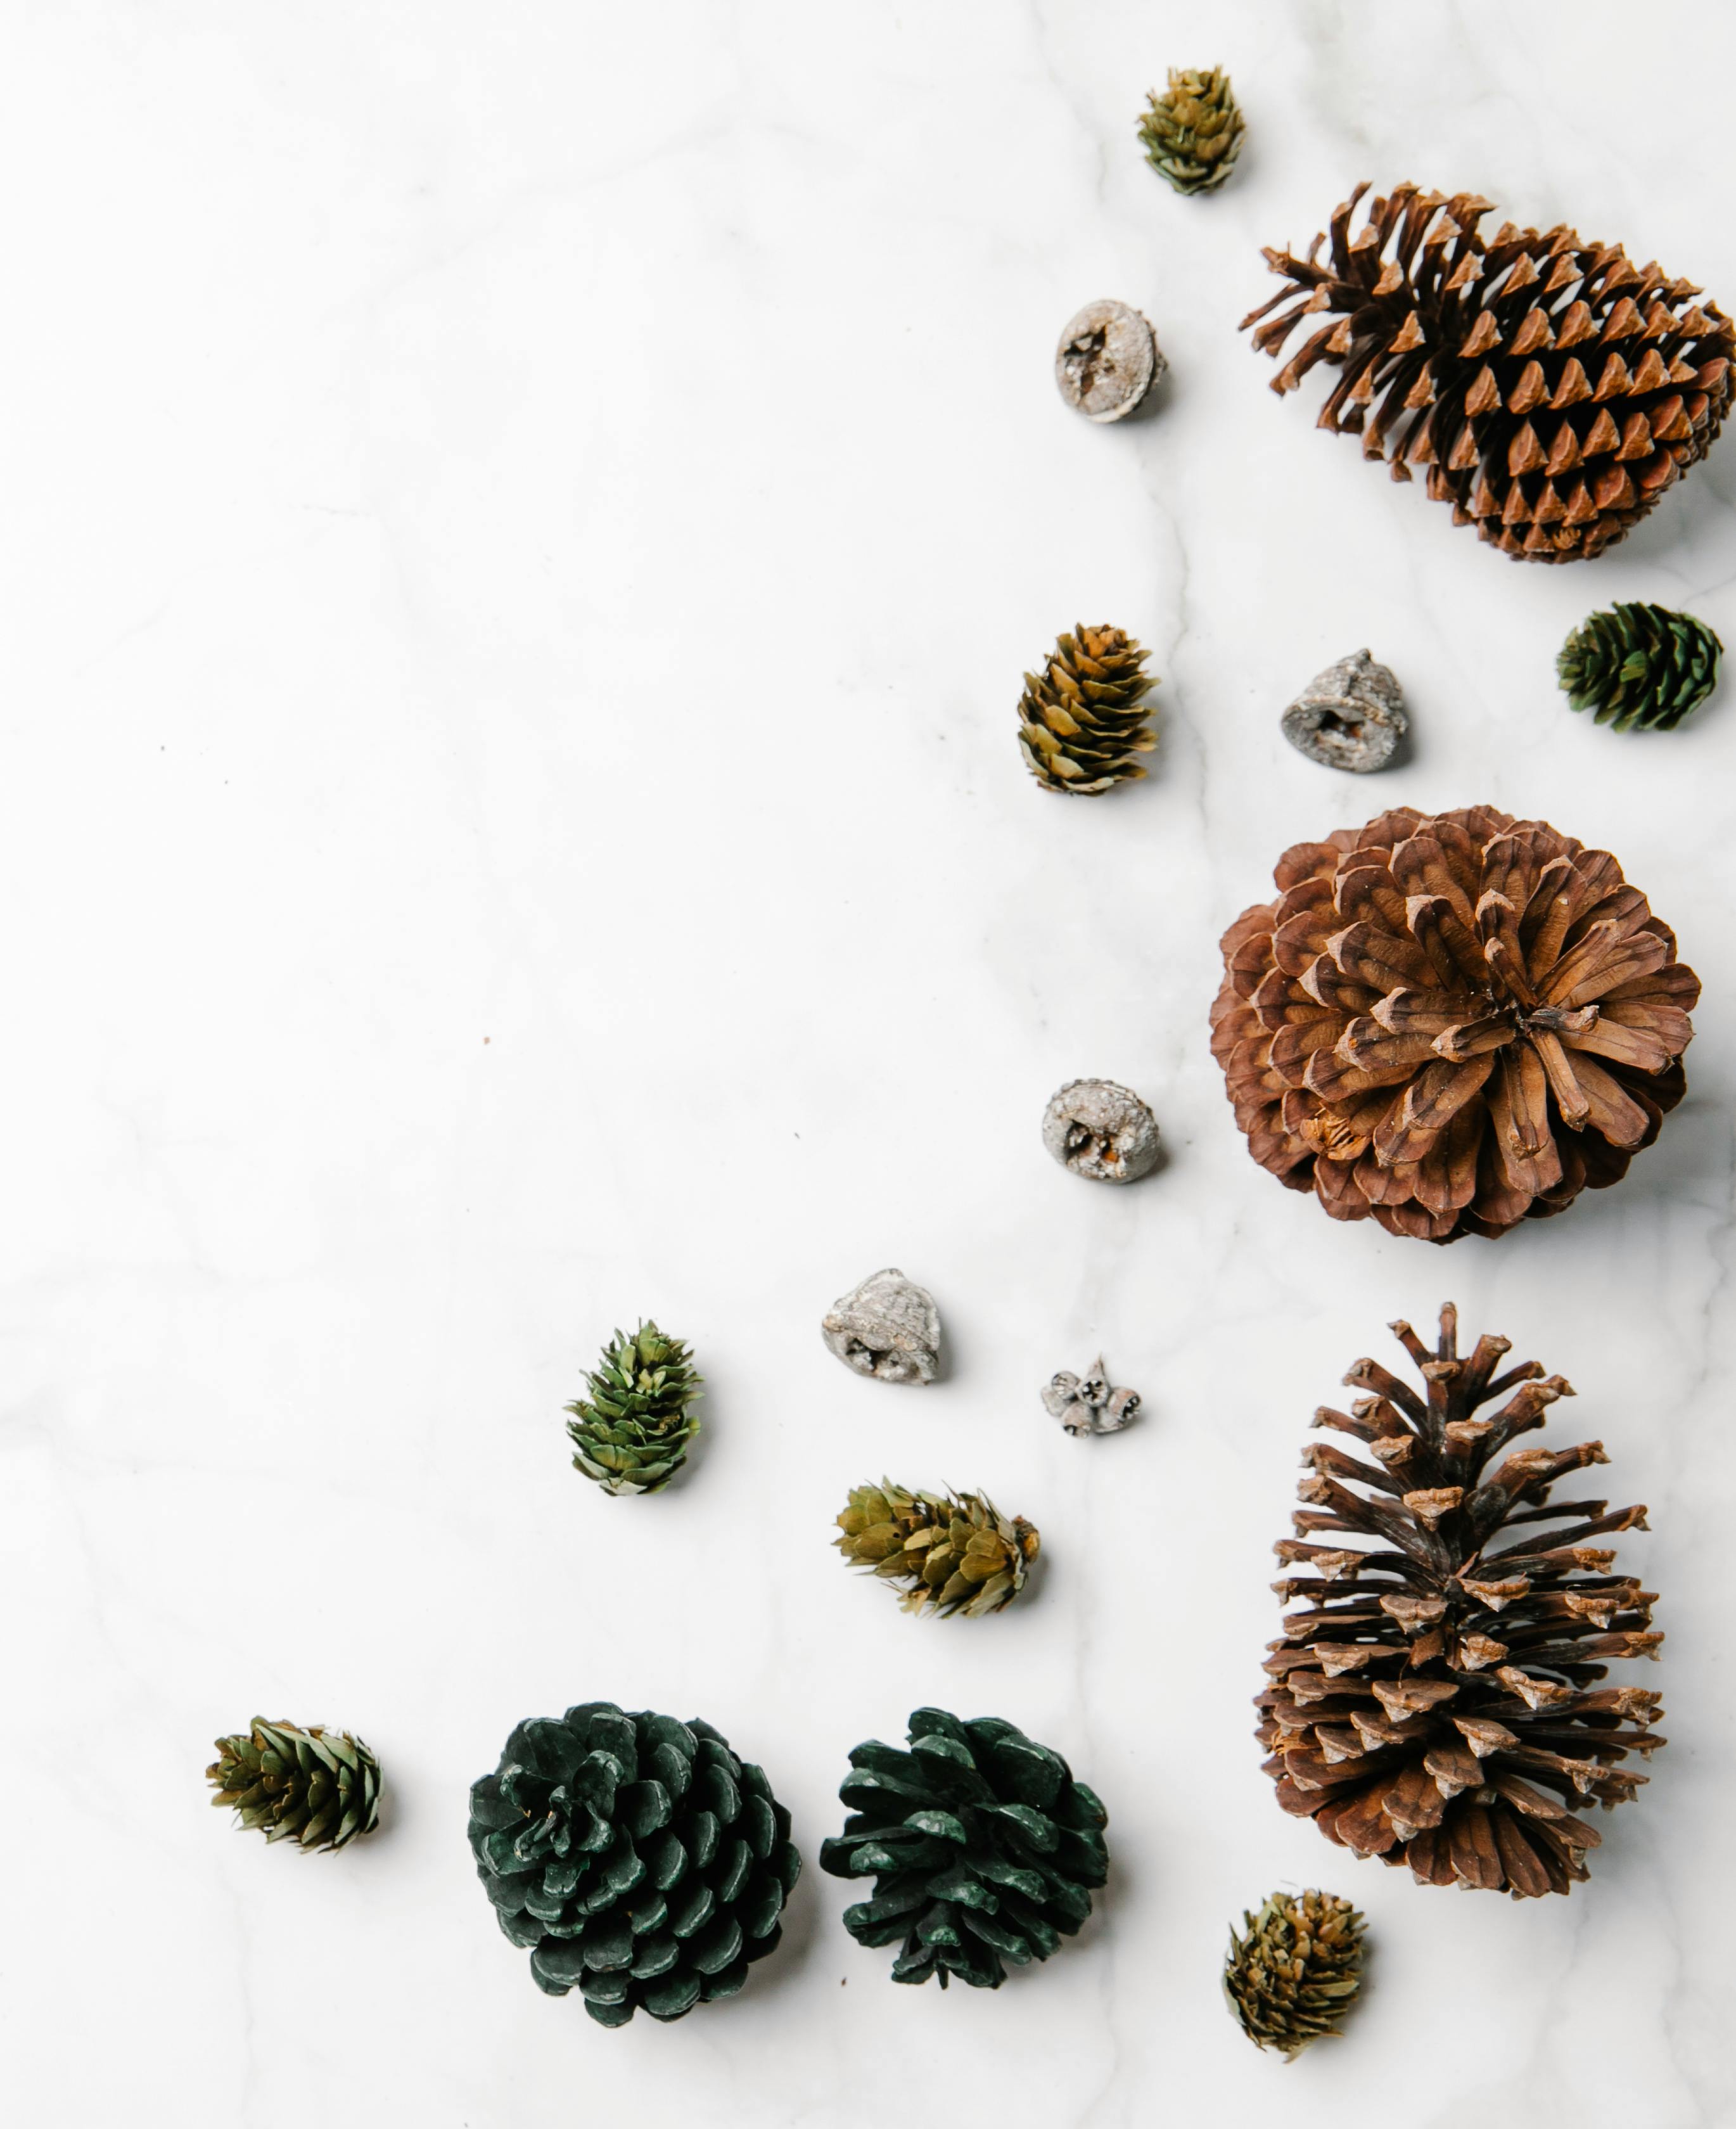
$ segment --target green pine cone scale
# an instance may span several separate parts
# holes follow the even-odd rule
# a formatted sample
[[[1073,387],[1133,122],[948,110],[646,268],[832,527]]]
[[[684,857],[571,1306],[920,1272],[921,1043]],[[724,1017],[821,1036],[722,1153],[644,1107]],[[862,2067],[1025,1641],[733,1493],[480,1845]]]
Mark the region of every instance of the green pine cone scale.
[[[473,1785],[469,1839],[478,1874],[508,1941],[530,1952],[532,1978],[545,1993],[564,1996],[577,1988],[590,2017],[606,2027],[625,2025],[638,2009],[663,2022],[740,1989],[751,1965],[777,1948],[782,1910],[801,1869],[787,1812],[775,1800],[761,1768],[740,1760],[711,1726],[599,1703],[521,1723],[508,1741],[497,1771]]]
[[[891,1979],[903,1984],[959,1980],[972,1987],[998,1988],[1008,1967],[1046,1960],[1082,1927],[1107,1874],[1106,1812],[1092,1790],[1075,1780],[1065,1760],[998,1717],[962,1721],[943,1710],[925,1707],[911,1714],[906,1751],[872,1740],[855,1748],[839,1798],[853,1808],[842,1833],[822,1843],[820,1868],[841,1879],[874,1878],[874,1896],[845,1910],[845,1927],[865,1947],[899,1945]]]
[[[1696,617],[1647,603],[1619,603],[1610,609],[1593,613],[1569,635],[1557,660],[1558,678],[1575,711],[1591,710],[1597,723],[1612,725],[1616,731],[1673,729],[1714,691],[1723,645],[1715,631]]]
[[[630,1336],[617,1331],[587,1382],[586,1394],[567,1407],[574,1467],[615,1496],[632,1496],[659,1491],[680,1471],[702,1422],[688,1409],[700,1394],[702,1379],[692,1367],[689,1349],[647,1320]]]

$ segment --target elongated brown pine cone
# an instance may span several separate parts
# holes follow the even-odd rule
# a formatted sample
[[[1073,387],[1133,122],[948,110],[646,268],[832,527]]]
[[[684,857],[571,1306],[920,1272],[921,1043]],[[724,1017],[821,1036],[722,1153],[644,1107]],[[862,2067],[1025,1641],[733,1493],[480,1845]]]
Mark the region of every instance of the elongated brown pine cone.
[[[1699,979],[1676,958],[1676,938],[1607,851],[1591,850],[1546,824],[1479,806],[1428,818],[1408,807],[1286,851],[1273,873],[1278,898],[1243,912],[1222,938],[1226,976],[1211,1012],[1212,1045],[1252,1156],[1294,1189],[1311,1189],[1334,1219],[1375,1218],[1391,1232],[1448,1243],[1468,1232],[1496,1237],[1522,1220],[1558,1213],[1583,1189],[1614,1184],[1686,1091],[1681,1055],[1690,1040]]]
[[[1461,1359],[1455,1307],[1447,1304],[1434,1353],[1402,1321],[1391,1326],[1425,1379],[1423,1396],[1365,1358],[1344,1379],[1365,1393],[1348,1414],[1321,1407],[1314,1423],[1358,1438],[1377,1461],[1368,1464],[1324,1443],[1308,1450],[1294,1538],[1274,1548],[1293,1571],[1274,1586],[1283,1600],[1304,1599],[1271,1648],[1257,1731],[1282,1805],[1359,1855],[1409,1866],[1420,1882],[1506,1890],[1517,1898],[1569,1891],[1600,1836],[1575,1814],[1626,1801],[1647,1778],[1620,1764],[1663,1744],[1648,1728],[1662,1712],[1657,1692],[1600,1685],[1610,1660],[1653,1655],[1663,1636],[1648,1631],[1654,1595],[1611,1569],[1615,1551],[1585,1542],[1601,1534],[1646,1527],[1642,1506],[1610,1512],[1605,1500],[1548,1501],[1558,1479],[1608,1459],[1596,1441],[1553,1453],[1539,1446],[1493,1460],[1572,1387],[1529,1361],[1495,1374],[1511,1341],[1486,1335]],[[1372,1540],[1372,1547],[1338,1544],[1339,1531]],[[1477,1409],[1511,1390],[1507,1403],[1486,1417]]]
[[[1447,197],[1405,183],[1372,201],[1354,236],[1350,226],[1366,183],[1332,216],[1328,260],[1316,258],[1325,236],[1317,236],[1305,256],[1268,248],[1263,256],[1286,288],[1243,321],[1258,349],[1277,356],[1296,325],[1317,313],[1327,314],[1273,381],[1286,393],[1321,361],[1340,372],[1319,417],[1320,426],[1361,436],[1365,458],[1388,460],[1393,479],[1410,480],[1411,465],[1425,466],[1428,494],[1452,504],[1455,520],[1514,557],[1552,563],[1593,556],[1624,536],[1711,446],[1730,404],[1736,326],[1689,281],[1668,279],[1654,263],[1635,268],[1620,246],[1586,244],[1564,225],[1541,232],[1505,223],[1486,241],[1477,226],[1491,204],[1470,193]]]

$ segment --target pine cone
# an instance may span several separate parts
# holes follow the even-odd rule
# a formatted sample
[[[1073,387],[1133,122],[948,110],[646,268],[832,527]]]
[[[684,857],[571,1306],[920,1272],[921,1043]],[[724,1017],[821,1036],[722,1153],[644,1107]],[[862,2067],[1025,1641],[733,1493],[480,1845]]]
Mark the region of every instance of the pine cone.
[[[1648,1728],[1661,1712],[1656,1692],[1600,1686],[1610,1660],[1653,1655],[1662,1636],[1648,1631],[1653,1595],[1610,1570],[1615,1553],[1586,1542],[1600,1534],[1646,1527],[1643,1507],[1609,1512],[1605,1500],[1548,1501],[1557,1479],[1607,1459],[1600,1443],[1519,1450],[1490,1470],[1491,1461],[1572,1387],[1530,1361],[1494,1375],[1511,1341],[1485,1336],[1468,1358],[1458,1357],[1456,1309],[1447,1305],[1435,1354],[1402,1321],[1391,1326],[1425,1380],[1422,1396],[1366,1358],[1344,1379],[1365,1393],[1348,1415],[1321,1407],[1315,1422],[1370,1445],[1372,1465],[1321,1443],[1306,1451],[1296,1538],[1274,1548],[1297,1572],[1274,1585],[1283,1599],[1302,1598],[1264,1667],[1274,1683],[1255,1702],[1280,1803],[1358,1854],[1410,1867],[1419,1882],[1507,1890],[1518,1898],[1570,1890],[1600,1836],[1576,1816],[1594,1800],[1613,1808],[1647,1778],[1619,1765],[1662,1743]],[[1372,1548],[1312,1541],[1336,1531],[1366,1536]],[[1501,1410],[1477,1417],[1478,1408],[1519,1386]]]
[[[865,1947],[902,1942],[891,1978],[910,1984],[955,1976],[973,1987],[999,1988],[1007,1960],[1017,1966],[1049,1957],[1090,1914],[1092,1891],[1106,1881],[1106,1811],[1092,1791],[1073,1779],[1065,1760],[997,1717],[963,1721],[938,1708],[920,1708],[910,1717],[907,1753],[873,1741],[855,1747],[839,1797],[854,1808],[843,1834],[822,1842],[820,1868],[841,1879],[875,1874],[874,1898],[845,1910],[844,1927]]]
[[[1166,93],[1149,92],[1149,108],[1136,126],[1149,162],[1179,193],[1190,194],[1215,189],[1229,176],[1240,150],[1245,121],[1231,90],[1229,77],[1218,68],[1169,70]]]
[[[550,1996],[578,1987],[590,2017],[606,2027],[625,2025],[640,2008],[662,2022],[681,2017],[697,2003],[736,1993],[753,1963],[774,1950],[781,1936],[780,1913],[801,1869],[787,1811],[775,1801],[762,1769],[740,1760],[710,1725],[598,1703],[570,1707],[563,1718],[529,1719],[511,1732],[497,1770],[472,1786],[469,1838],[478,1870],[507,1940],[530,1950],[532,1979]]]
[[[883,1479],[880,1485],[853,1488],[845,1510],[835,1520],[842,1535],[834,1541],[851,1565],[870,1567],[878,1577],[904,1584],[901,1607],[918,1614],[929,1608],[944,1617],[958,1611],[973,1617],[1002,1609],[1020,1593],[1040,1543],[1038,1530],[1021,1518],[1004,1517],[985,1496],[971,1493],[914,1493]]]
[[[1366,183],[1332,217],[1328,262],[1317,264],[1320,236],[1303,258],[1272,248],[1263,255],[1286,288],[1243,321],[1259,349],[1276,356],[1299,320],[1328,313],[1273,381],[1282,394],[1322,360],[1341,371],[1320,416],[1320,426],[1362,436],[1364,457],[1388,460],[1393,479],[1410,480],[1411,464],[1427,467],[1427,492],[1510,556],[1553,563],[1592,556],[1624,536],[1712,445],[1729,406],[1736,327],[1688,281],[1667,279],[1653,263],[1635,269],[1620,247],[1585,244],[1564,225],[1541,232],[1505,223],[1486,241],[1477,227],[1491,204],[1468,193],[1448,198],[1406,183],[1372,201],[1354,237],[1350,225]]]
[[[1123,781],[1142,778],[1148,773],[1131,755],[1154,749],[1156,741],[1140,704],[1155,683],[1141,670],[1148,652],[1117,627],[1076,626],[1074,635],[1062,635],[1042,676],[1026,674],[1020,707],[1021,749],[1031,772],[1044,789],[1078,795],[1099,793]]]
[[[661,1490],[682,1467],[701,1422],[686,1409],[698,1396],[702,1379],[691,1368],[689,1348],[661,1333],[654,1322],[647,1322],[630,1338],[617,1331],[596,1369],[587,1377],[587,1395],[564,1408],[574,1416],[567,1430],[576,1450],[573,1465],[615,1496],[637,1495]]]
[[[1631,603],[1594,613],[1570,634],[1557,660],[1559,681],[1575,710],[1593,709],[1596,723],[1612,723],[1617,731],[1673,729],[1715,688],[1722,643],[1713,630],[1694,617],[1652,604]]]
[[[1212,1047],[1253,1156],[1294,1189],[1311,1189],[1334,1219],[1375,1218],[1391,1231],[1446,1243],[1467,1232],[1496,1236],[1519,1222],[1559,1212],[1583,1189],[1614,1184],[1686,1091],[1681,1063],[1699,980],[1676,959],[1676,940],[1608,853],[1589,850],[1551,827],[1480,806],[1429,818],[1407,807],[1287,851],[1274,872],[1279,898],[1246,911],[1223,936],[1226,976],[1212,1011]]]
[[[243,1827],[262,1829],[269,1842],[292,1837],[307,1851],[335,1850],[376,1828],[382,1777],[378,1762],[364,1743],[346,1733],[254,1717],[249,1731],[216,1740],[217,1760],[206,1772],[216,1791],[214,1806],[235,1808]]]
[[[1291,2059],[1320,2037],[1337,2036],[1361,1988],[1363,1915],[1347,1900],[1310,1888],[1298,1897],[1275,1891],[1255,1916],[1244,1911],[1244,1936],[1232,1935],[1223,1979],[1226,1998],[1244,2033],[1262,2049],[1274,2049]]]

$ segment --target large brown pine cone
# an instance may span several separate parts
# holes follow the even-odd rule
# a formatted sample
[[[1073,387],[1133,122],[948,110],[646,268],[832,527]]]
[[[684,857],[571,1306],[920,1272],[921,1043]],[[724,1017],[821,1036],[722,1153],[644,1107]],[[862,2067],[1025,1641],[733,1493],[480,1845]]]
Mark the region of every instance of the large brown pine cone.
[[[1653,1597],[1633,1578],[1610,1573],[1615,1551],[1585,1543],[1595,1536],[1646,1527],[1643,1507],[1609,1512],[1605,1500],[1548,1501],[1555,1482],[1607,1458],[1595,1441],[1553,1453],[1539,1446],[1493,1460],[1572,1387],[1530,1361],[1495,1374],[1510,1341],[1486,1336],[1461,1359],[1455,1308],[1446,1306],[1434,1353],[1402,1321],[1391,1326],[1425,1379],[1422,1395],[1365,1358],[1344,1379],[1365,1393],[1348,1414],[1321,1407],[1315,1422],[1367,1444],[1373,1464],[1322,1443],[1307,1451],[1294,1538],[1275,1547],[1292,1572],[1274,1586],[1285,1601],[1301,1598],[1264,1667],[1273,1683],[1258,1697],[1260,1738],[1281,1804],[1357,1854],[1409,1867],[1420,1882],[1507,1890],[1517,1898],[1569,1891],[1600,1836],[1576,1814],[1627,1800],[1646,1777],[1619,1764],[1665,1741],[1648,1729],[1661,1712],[1657,1692],[1600,1685],[1610,1660],[1653,1655],[1662,1636],[1648,1631]],[[1340,1544],[1338,1531],[1372,1540],[1372,1548]],[[1487,1417],[1477,1412],[1511,1389],[1515,1394]]]
[[[1391,1231],[1446,1243],[1466,1233],[1498,1236],[1520,1220],[1559,1212],[1583,1189],[1615,1184],[1686,1091],[1681,1064],[1699,979],[1676,959],[1676,939],[1607,852],[1590,850],[1547,825],[1478,806],[1429,818],[1408,807],[1286,851],[1274,871],[1278,899],[1247,910],[1223,936],[1226,976],[1212,1011],[1212,1047],[1253,1156],[1292,1188],[1313,1190],[1334,1218],[1374,1217]]]
[[[1427,467],[1427,492],[1510,556],[1553,563],[1591,556],[1624,535],[1711,445],[1730,404],[1736,326],[1690,282],[1668,279],[1654,262],[1636,269],[1619,246],[1585,244],[1564,225],[1541,232],[1505,224],[1486,241],[1477,228],[1491,203],[1468,193],[1446,197],[1405,183],[1373,200],[1353,236],[1351,220],[1368,186],[1362,184],[1332,217],[1328,260],[1319,262],[1320,235],[1303,257],[1272,248],[1263,255],[1286,288],[1244,320],[1257,347],[1276,356],[1299,321],[1326,314],[1273,382],[1282,394],[1323,360],[1339,369],[1319,426],[1362,436],[1364,457],[1388,460],[1393,479],[1410,480],[1411,464]]]

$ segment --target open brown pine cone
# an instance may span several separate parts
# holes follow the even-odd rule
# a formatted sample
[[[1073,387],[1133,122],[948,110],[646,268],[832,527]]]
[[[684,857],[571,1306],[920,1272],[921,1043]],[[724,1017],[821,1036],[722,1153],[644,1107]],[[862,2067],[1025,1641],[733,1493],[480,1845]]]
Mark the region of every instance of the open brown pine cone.
[[[1531,1361],[1496,1373],[1511,1341],[1487,1335],[1461,1357],[1456,1308],[1446,1305],[1433,1353],[1405,1322],[1391,1326],[1424,1379],[1421,1393],[1365,1358],[1344,1379],[1364,1393],[1349,1414],[1320,1407],[1314,1423],[1359,1440],[1372,1463],[1322,1442],[1309,1449],[1293,1538],[1274,1548],[1289,1572],[1274,1587],[1286,1602],[1299,1599],[1263,1667],[1272,1682],[1255,1701],[1279,1803],[1354,1853],[1410,1867],[1420,1882],[1508,1891],[1516,1898],[1569,1891],[1600,1836],[1579,1814],[1627,1801],[1647,1777],[1621,1764],[1663,1744],[1649,1727],[1662,1712],[1657,1692],[1602,1684],[1610,1660],[1653,1656],[1662,1635],[1649,1631],[1653,1596],[1634,1577],[1611,1573],[1615,1551],[1586,1540],[1646,1526],[1643,1507],[1609,1512],[1604,1499],[1548,1501],[1556,1482],[1607,1460],[1600,1442],[1501,1453],[1572,1388]]]
[[[1299,323],[1308,335],[1278,373],[1272,388],[1287,393],[1318,363],[1339,372],[1318,425],[1360,437],[1365,458],[1386,460],[1393,479],[1410,480],[1412,464],[1425,468],[1428,494],[1452,504],[1455,523],[1476,525],[1479,537],[1517,559],[1556,563],[1592,556],[1621,538],[1711,446],[1730,405],[1736,326],[1689,281],[1668,279],[1653,262],[1636,268],[1620,246],[1586,243],[1564,225],[1542,232],[1505,223],[1486,238],[1478,228],[1491,204],[1468,193],[1446,197],[1407,183],[1372,199],[1353,235],[1352,220],[1369,186],[1359,185],[1302,257],[1274,247],[1263,254],[1285,288],[1243,321],[1258,348],[1277,357]]]
[[[1247,909],[1223,936],[1225,978],[1212,1010],[1212,1048],[1253,1157],[1293,1189],[1311,1189],[1334,1219],[1375,1218],[1391,1232],[1446,1243],[1468,1233],[1498,1237],[1521,1220],[1558,1213],[1584,1189],[1614,1184],[1686,1091],[1681,1062],[1700,983],[1677,959],[1675,937],[1608,852],[1590,850],[1545,823],[1476,806],[1429,818],[1409,807],[1287,850],[1274,871],[1277,900]]]

